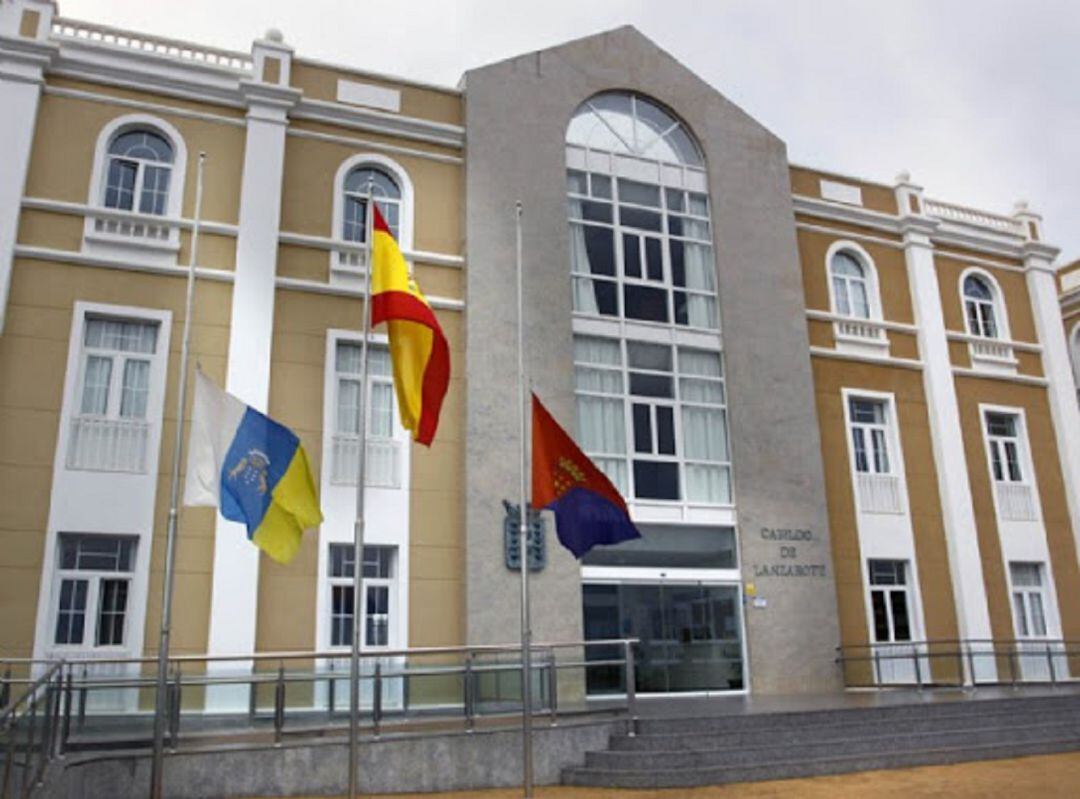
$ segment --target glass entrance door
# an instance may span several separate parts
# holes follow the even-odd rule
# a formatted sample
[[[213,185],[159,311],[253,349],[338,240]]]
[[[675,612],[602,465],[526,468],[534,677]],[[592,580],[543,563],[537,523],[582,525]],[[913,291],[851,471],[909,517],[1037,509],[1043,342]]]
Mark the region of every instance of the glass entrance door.
[[[638,692],[654,693],[739,690],[744,687],[742,636],[738,586],[732,585],[682,583],[639,583],[622,582],[583,585],[585,635],[587,640],[628,637],[641,639],[635,650],[635,687]],[[617,667],[590,667],[587,677],[587,692],[596,695],[625,692],[622,669]],[[591,661],[619,658],[622,653],[603,647],[590,647],[586,655]]]

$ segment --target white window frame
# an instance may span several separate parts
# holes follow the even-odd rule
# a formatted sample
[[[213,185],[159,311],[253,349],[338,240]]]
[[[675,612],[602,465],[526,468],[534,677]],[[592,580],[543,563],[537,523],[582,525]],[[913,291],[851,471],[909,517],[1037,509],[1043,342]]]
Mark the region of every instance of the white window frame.
[[[715,334],[720,330],[719,279],[716,269],[716,257],[711,217],[712,200],[707,191],[633,177],[615,172],[602,172],[597,169],[581,170],[569,166],[567,170],[584,171],[588,175],[597,174],[611,181],[611,197],[604,199],[567,191],[568,200],[603,203],[611,206],[612,222],[587,221],[567,215],[568,231],[577,226],[603,228],[612,232],[612,249],[615,271],[613,276],[594,276],[570,270],[570,289],[573,294],[575,281],[600,282],[615,285],[616,315],[591,313],[573,308],[571,297],[572,312],[575,317],[619,323]],[[710,291],[681,287],[674,284],[670,250],[672,240],[686,245],[707,246],[718,290]],[[626,316],[625,292],[628,287],[640,287],[664,291],[668,321],[662,322]],[[716,321],[716,327],[702,327],[675,322],[675,293],[709,298]],[[619,180],[629,180],[654,186],[660,195],[660,206],[651,206],[619,201]],[[624,226],[619,219],[619,206],[657,214],[661,219],[661,231],[656,231]],[[688,196],[685,211],[668,208],[668,190],[704,195],[709,206],[705,216],[690,213]],[[708,238],[698,238],[688,235],[670,235],[667,220],[672,216],[682,217],[708,225]],[[645,242],[648,238],[660,241],[662,276],[659,280],[647,277]],[[639,240],[640,277],[625,274],[625,240],[627,234]],[[591,188],[591,176],[586,180]]]
[[[625,499],[631,506],[654,505],[693,507],[733,508],[735,503],[731,445],[729,407],[727,403],[727,375],[722,350],[707,347],[631,339],[575,332],[575,337],[604,338],[619,345],[621,361],[619,367],[583,364],[575,361],[575,367],[604,369],[612,372],[619,371],[622,383],[622,393],[618,395],[575,389],[575,403],[578,396],[593,396],[609,400],[621,400],[623,407],[624,431],[627,440],[623,455],[585,451],[587,455],[598,460],[624,460],[627,478]],[[683,407],[699,407],[722,411],[724,415],[728,460],[708,462],[687,458],[683,432],[682,411]],[[722,403],[714,404],[682,399],[681,379],[711,379],[680,371],[679,360],[679,349],[695,349],[717,355],[721,362],[721,377],[714,381],[721,383],[724,399]],[[635,495],[633,463],[638,458],[644,460],[677,464],[680,498],[675,500],[640,498]],[[730,501],[714,503],[686,499],[686,466],[705,463],[728,470],[728,481],[732,495]],[[631,344],[648,344],[668,347],[672,358],[671,372],[662,372],[629,366],[628,350]],[[634,395],[630,390],[630,372],[661,375],[671,378],[673,385],[671,397],[654,397]],[[652,429],[652,451],[639,453],[634,447],[634,429],[633,408],[636,403],[649,406]],[[673,431],[675,439],[675,455],[657,454],[657,439],[656,410],[658,406],[671,407],[673,414]]]
[[[987,270],[976,267],[969,267],[962,272],[959,278],[958,288],[964,325],[972,368],[1011,374],[1016,374],[1018,363],[1013,348],[1007,308],[1001,286],[995,277]],[[969,277],[975,277],[983,281],[991,293],[989,304],[993,311],[997,336],[989,337],[973,329],[968,314],[968,300],[964,289],[965,283]]]
[[[156,264],[175,264],[180,245],[179,224],[182,214],[187,162],[187,148],[183,137],[175,127],[160,117],[144,114],[129,114],[117,117],[102,127],[97,139],[89,187],[87,204],[91,210],[84,219],[83,248],[92,253],[129,259],[133,257],[149,258]],[[141,128],[150,129],[168,141],[174,152],[166,210],[162,216],[106,208],[104,203],[109,161],[109,146],[117,136],[129,130]]]
[[[916,595],[912,583],[915,576],[911,561],[904,557],[869,556],[865,558],[865,583],[870,638],[874,644],[909,644],[922,640],[920,618],[917,608]],[[878,585],[872,583],[872,573],[871,564],[874,560],[903,563],[904,584]],[[892,606],[889,595],[893,593],[900,593],[904,595],[908,617],[909,639],[901,641],[895,640],[896,629]],[[873,605],[873,596],[875,592],[886,594],[886,612],[887,622],[892,641],[877,641]]]
[[[826,252],[824,266],[831,312],[837,317],[833,324],[836,349],[880,357],[888,354],[889,342],[883,322],[883,312],[880,295],[880,283],[876,263],[868,251],[857,242],[844,239],[833,242]],[[848,314],[841,314],[834,284],[832,266],[834,258],[839,254],[845,254],[854,259],[863,269],[869,316],[865,317]]]
[[[68,368],[71,379],[68,389],[70,396],[61,425],[63,460],[64,468],[72,471],[113,472],[144,474],[155,472],[157,466],[155,441],[160,439],[161,416],[168,356],[170,314],[152,309],[113,306],[78,302],[76,306]],[[77,463],[73,447],[76,425],[99,423],[115,425],[118,430],[127,427],[144,438],[143,463],[136,468],[116,464],[94,466]],[[119,351],[89,349],[85,343],[87,322],[98,319],[156,325],[155,348],[153,353],[130,353]],[[150,362],[145,416],[138,420],[129,420],[120,416],[123,376],[126,363],[131,360]],[[108,405],[105,415],[83,414],[81,410],[87,365],[91,356],[112,358]]]
[[[377,449],[393,461],[392,476],[389,481],[381,480],[369,469],[364,479],[367,485],[385,488],[401,488],[403,483],[402,470],[402,444],[395,432],[398,428],[398,409],[392,374],[380,375],[372,373],[369,365],[365,395],[365,438],[370,463],[373,450]],[[343,440],[360,440],[360,435],[338,429],[338,412],[340,408],[342,382],[359,382],[359,375],[339,372],[337,368],[337,354],[342,345],[361,347],[362,341],[339,336],[333,343],[333,360],[327,365],[332,374],[332,406],[335,412],[330,422],[334,453],[334,465],[338,456],[337,450]],[[387,436],[372,435],[371,426],[374,388],[376,384],[390,389],[391,403],[391,434]],[[388,340],[384,334],[369,338],[369,348],[377,348],[388,353]],[[340,476],[336,465],[331,466],[331,482],[342,485],[356,485],[356,480]]]
[[[52,579],[47,647],[57,656],[76,656],[90,653],[104,655],[111,653],[121,655],[130,650],[134,611],[135,592],[135,580],[141,553],[140,541],[136,536],[123,535],[72,533],[64,530],[55,537],[54,573]],[[131,569],[127,571],[112,571],[63,568],[60,553],[63,536],[68,534],[81,536],[107,538],[121,538],[131,540],[133,547]],[[57,643],[55,639],[62,585],[65,580],[85,580],[88,584],[82,641],[78,643]],[[128,586],[124,614],[122,640],[120,644],[97,645],[96,641],[98,624],[101,611],[101,586],[106,579],[126,582]]]
[[[1043,561],[1026,561],[1012,560],[1007,562],[1007,570],[1011,613],[1015,638],[1022,641],[1040,641],[1057,639],[1055,612],[1048,590],[1047,564]],[[1016,586],[1013,576],[1013,565],[1036,565],[1039,579],[1039,586]],[[1043,633],[1037,635],[1033,630],[1030,596],[1038,595],[1042,608]],[[1017,616],[1017,602],[1019,598],[1023,618]]]
[[[896,400],[894,393],[846,387],[841,389],[845,434],[849,459],[849,473],[851,478],[857,510],[864,513],[908,515],[908,495],[906,481],[906,471],[900,435]],[[851,400],[862,400],[883,403],[885,421],[883,425],[869,425],[871,427],[883,429],[890,469],[886,472],[869,471],[861,472],[857,469],[853,430],[856,424],[851,417]],[[861,427],[868,426],[858,422]]]
[[[384,171],[396,182],[400,191],[398,244],[403,253],[409,254],[413,249],[414,226],[414,186],[409,174],[402,165],[388,156],[371,152],[353,155],[342,162],[337,171],[333,183],[332,219],[330,236],[334,245],[329,254],[331,282],[352,285],[360,285],[366,275],[362,253],[357,259],[357,248],[364,245],[344,240],[345,180],[355,168],[368,166]]]
[[[987,473],[994,496],[996,512],[999,521],[1030,522],[1042,523],[1041,502],[1030,447],[1025,408],[980,403],[978,407],[980,430],[984,446]],[[1014,439],[1017,449],[1017,462],[1021,477],[1019,481],[1008,479],[998,480],[994,473],[993,462],[993,443],[1004,443],[1004,438],[990,435],[987,418],[988,414],[1000,414],[1014,417],[1016,424],[1016,434]],[[1007,462],[1002,460],[1003,476],[1007,478]]]
[[[398,632],[401,627],[398,605],[399,586],[398,579],[400,571],[399,567],[400,549],[397,545],[385,544],[365,543],[365,549],[379,548],[392,550],[390,561],[390,577],[364,577],[361,603],[361,651],[370,652],[388,651],[400,648],[398,641]],[[333,644],[333,591],[335,587],[353,588],[354,584],[353,577],[336,577],[331,575],[332,561],[331,550],[336,547],[348,549],[351,556],[352,544],[347,542],[332,542],[325,543],[326,551],[324,576],[325,586],[327,650],[349,652],[351,647],[347,644]],[[369,645],[366,640],[368,612],[368,590],[372,587],[382,587],[386,589],[388,597],[387,614],[387,643],[383,645]]]

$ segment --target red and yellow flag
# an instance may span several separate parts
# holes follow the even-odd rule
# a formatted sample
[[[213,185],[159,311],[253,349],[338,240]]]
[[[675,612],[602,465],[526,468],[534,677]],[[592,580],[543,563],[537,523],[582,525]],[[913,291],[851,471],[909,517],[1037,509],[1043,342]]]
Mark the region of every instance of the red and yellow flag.
[[[413,433],[414,440],[425,445],[430,445],[435,435],[442,403],[448,387],[450,368],[448,343],[433,311],[416,283],[409,274],[408,266],[378,207],[373,206],[372,272],[371,277],[372,305],[371,325],[387,322],[389,329],[389,347],[393,366],[394,382],[402,424]]]

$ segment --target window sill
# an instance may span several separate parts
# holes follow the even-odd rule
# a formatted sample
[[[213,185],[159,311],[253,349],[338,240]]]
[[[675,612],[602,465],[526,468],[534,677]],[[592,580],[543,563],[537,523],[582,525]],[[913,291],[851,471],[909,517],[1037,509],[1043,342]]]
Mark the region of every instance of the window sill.
[[[103,209],[97,213],[90,211],[85,218],[82,251],[87,254],[109,258],[128,259],[135,255],[141,259],[162,265],[175,265],[180,248],[179,227],[164,218],[137,214],[129,214]]]

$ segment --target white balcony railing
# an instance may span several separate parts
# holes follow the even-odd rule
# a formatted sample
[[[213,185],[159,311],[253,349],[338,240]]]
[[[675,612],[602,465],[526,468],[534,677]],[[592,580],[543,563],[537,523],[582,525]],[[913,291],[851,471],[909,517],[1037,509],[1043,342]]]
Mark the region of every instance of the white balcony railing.
[[[398,441],[383,439],[369,439],[367,443],[367,456],[365,466],[365,482],[368,487],[401,488],[401,445]],[[356,483],[359,459],[359,437],[352,435],[336,435],[333,440],[331,475],[331,483],[347,485]]]
[[[846,338],[864,340],[870,342],[876,342],[887,343],[885,330],[878,324],[871,320],[852,318],[847,318],[836,321],[836,336]]]
[[[903,513],[900,478],[894,475],[886,474],[865,473],[859,472],[857,476],[857,484],[860,509],[864,512],[871,513],[898,514]]]
[[[1022,221],[1013,218],[962,206],[930,199],[925,199],[925,205],[927,214],[952,222],[974,227],[991,229],[997,232],[1004,233],[1015,236],[1024,236],[1024,229]]]
[[[984,360],[997,361],[1014,364],[1015,360],[1012,344],[994,339],[972,339],[970,344],[972,360]]]
[[[144,420],[112,419],[93,417],[75,417],[72,421],[70,438],[67,454],[67,468],[77,470],[141,473],[145,472],[150,429],[150,424]]]
[[[997,481],[996,486],[998,512],[1003,520],[1012,521],[1037,521],[1036,507],[1033,489],[1030,485],[1023,483],[1003,481]]]
[[[129,50],[188,63],[203,64],[212,67],[250,74],[254,70],[250,54],[199,46],[187,42],[132,32],[106,26],[63,18],[55,18],[52,27],[52,39],[60,41],[78,41],[114,49]]]
[[[174,240],[173,231],[177,229],[175,225],[163,219],[158,220],[140,215],[125,216],[114,212],[90,214],[93,234],[124,241],[169,244]]]

